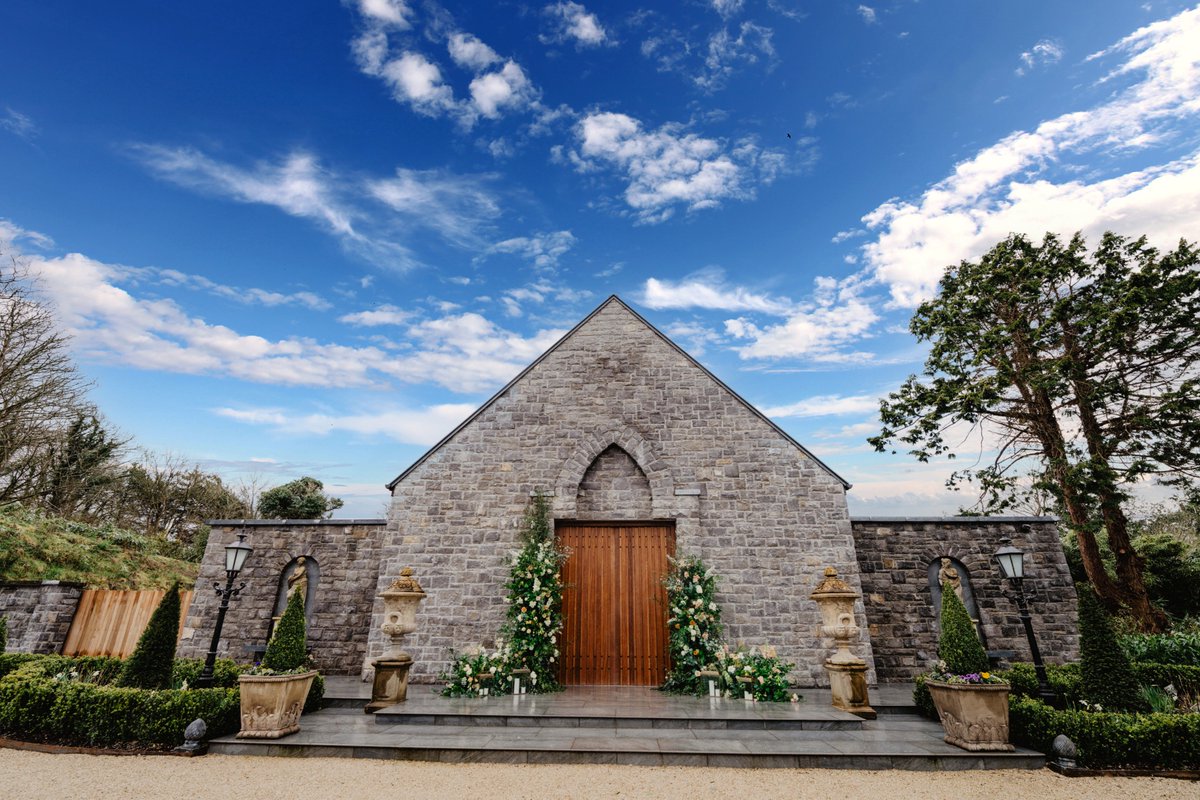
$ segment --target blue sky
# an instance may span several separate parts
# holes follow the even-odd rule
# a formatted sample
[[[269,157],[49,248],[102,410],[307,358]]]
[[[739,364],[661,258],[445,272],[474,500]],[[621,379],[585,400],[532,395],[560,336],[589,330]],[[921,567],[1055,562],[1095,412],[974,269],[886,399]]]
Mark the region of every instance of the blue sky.
[[[1011,231],[1145,234],[1164,247],[1200,231],[1200,8],[1174,2],[1012,3],[703,0],[675,3],[425,3],[414,0],[98,4],[43,0],[6,3],[0,13],[0,247],[27,260],[56,307],[105,417],[144,448],[167,451],[238,481],[256,475],[270,485],[311,473],[347,501],[341,516],[379,516],[390,480],[609,294],[619,295],[854,484],[850,508],[859,515],[948,513],[972,499],[942,489],[948,466],[874,454],[863,439],[876,430],[877,399],[921,367],[923,350],[906,331],[906,321],[949,263],[977,256]]]

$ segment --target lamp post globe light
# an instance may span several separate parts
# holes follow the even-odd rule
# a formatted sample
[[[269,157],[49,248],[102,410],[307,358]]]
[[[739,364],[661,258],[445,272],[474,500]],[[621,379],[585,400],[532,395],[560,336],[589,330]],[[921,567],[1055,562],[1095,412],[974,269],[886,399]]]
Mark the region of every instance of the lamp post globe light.
[[[225,547],[225,566],[227,580],[223,589],[219,581],[213,584],[215,590],[221,599],[213,635],[203,670],[196,679],[195,688],[211,688],[214,681],[214,669],[218,646],[230,599],[237,596],[246,585],[245,581],[235,588],[233,584],[253,549],[245,542],[246,534],[244,527],[236,540]]]
[[[1057,705],[1058,697],[1049,685],[1046,670],[1034,635],[1032,622],[1024,590],[1024,552],[1017,548],[1006,538],[993,556],[999,564],[1003,577],[1012,584],[1013,591],[1009,598],[1015,602],[1026,634],[1039,687],[1038,693],[1041,700],[1051,706]]]

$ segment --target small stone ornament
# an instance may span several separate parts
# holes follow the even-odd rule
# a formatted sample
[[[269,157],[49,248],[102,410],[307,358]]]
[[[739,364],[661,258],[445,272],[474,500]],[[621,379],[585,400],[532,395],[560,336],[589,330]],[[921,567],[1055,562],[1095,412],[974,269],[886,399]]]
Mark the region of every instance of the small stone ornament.
[[[1065,735],[1061,734],[1055,737],[1052,743],[1052,750],[1055,756],[1054,765],[1063,769],[1073,769],[1077,767],[1077,746],[1070,738]]]
[[[203,719],[197,718],[188,725],[185,730],[185,743],[175,748],[176,752],[192,755],[202,755],[206,753],[208,748],[205,738],[207,733],[207,726]]]

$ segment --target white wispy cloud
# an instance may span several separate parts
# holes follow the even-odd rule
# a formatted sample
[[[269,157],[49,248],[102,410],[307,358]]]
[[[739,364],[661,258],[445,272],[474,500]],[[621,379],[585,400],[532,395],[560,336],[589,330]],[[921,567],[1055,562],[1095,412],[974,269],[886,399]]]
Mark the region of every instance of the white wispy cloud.
[[[608,33],[595,14],[587,10],[584,5],[574,2],[558,2],[544,7],[543,13],[550,18],[551,30],[539,37],[543,43],[561,43],[571,41],[578,47],[591,47],[598,46],[607,42],[612,43]]]
[[[784,167],[785,157],[781,151],[762,147],[749,138],[731,142],[699,136],[676,124],[667,124],[653,130],[646,129],[639,120],[624,114],[611,112],[594,112],[585,116],[576,127],[577,147],[567,156],[579,171],[590,171],[609,165],[622,172],[627,185],[623,198],[640,221],[654,223],[667,219],[678,205],[692,211],[718,207],[725,200],[742,200],[752,198],[758,185],[770,183]]]
[[[1061,60],[1065,52],[1061,43],[1050,39],[1041,39],[1028,50],[1020,54],[1020,66],[1016,68],[1016,75],[1024,75],[1027,71],[1039,66],[1057,63]]]
[[[502,60],[496,51],[472,34],[461,32],[451,33],[447,43],[450,56],[459,66],[476,71],[481,71]]]
[[[340,316],[339,321],[350,325],[368,327],[401,325],[410,321],[413,317],[412,313],[389,304],[383,304],[373,309],[350,313]]]
[[[413,13],[406,0],[357,0],[356,5],[363,17],[378,25],[399,30],[404,30],[411,27],[410,15]]]
[[[428,446],[433,445],[471,414],[477,407],[472,403],[440,404],[418,409],[377,407],[353,414],[307,413],[272,407],[221,407],[212,410],[219,416],[247,424],[266,427],[291,436],[301,435],[324,436],[337,433],[369,438],[386,437],[401,443]]]
[[[0,129],[7,131],[23,139],[31,139],[37,135],[38,127],[30,116],[9,107],[5,107],[4,112],[0,117]]]
[[[245,304],[255,304],[270,307],[292,305],[296,305],[319,311],[328,310],[332,305],[318,294],[309,291],[291,292],[282,292],[254,287],[246,288],[219,283],[203,276],[170,269],[143,268],[136,271],[139,275],[146,276],[162,284],[200,290]]]
[[[572,288],[563,284],[556,284],[547,279],[543,279],[524,286],[506,290],[499,299],[507,314],[512,317],[524,316],[526,304],[541,305],[550,299],[561,305],[570,305],[592,297],[592,292]]]
[[[516,254],[528,260],[532,265],[541,270],[554,270],[557,266],[560,258],[573,248],[577,241],[576,237],[568,230],[541,233],[526,237],[515,237],[498,242],[488,247],[483,255],[475,260],[480,261],[487,255],[499,253]]]
[[[879,398],[871,395],[818,395],[789,404],[765,407],[761,409],[768,417],[812,417],[857,414],[877,412],[880,406]]]
[[[308,337],[271,338],[245,333],[192,316],[174,300],[140,298],[124,285],[131,281],[131,268],[107,264],[76,253],[56,258],[25,257],[57,311],[60,324],[73,338],[73,345],[84,358],[162,372],[224,375],[254,382],[294,386],[344,386],[385,387],[395,380],[414,384],[433,383],[456,392],[481,392],[502,385],[562,335],[562,329],[547,329],[527,337],[505,330],[478,314],[467,313],[417,321],[407,326],[402,343],[361,346],[318,341]]]
[[[417,170],[398,168],[392,178],[366,180],[365,184],[370,196],[387,206],[389,210],[402,216],[407,227],[431,229],[448,241],[465,248],[476,248],[482,245],[481,231],[501,213],[500,201],[490,187],[493,175],[462,175],[443,170]]]
[[[875,24],[877,21],[877,13],[876,9],[865,5],[858,5],[856,11],[866,24]]]
[[[0,217],[0,245],[8,249],[20,250],[21,245],[31,245],[38,249],[48,248],[53,245],[53,240],[48,236],[39,232],[26,229],[7,219]],[[8,252],[5,256],[10,256],[14,253]]]
[[[471,249],[483,246],[483,234],[501,211],[500,203],[490,188],[494,175],[462,175],[443,170],[413,170],[399,167],[393,176],[378,179],[343,175],[321,165],[315,154],[295,151],[276,162],[259,161],[247,167],[220,160],[193,148],[140,144],[130,146],[130,153],[155,175],[192,190],[223,197],[239,202],[270,205],[296,217],[310,220],[339,239],[350,250],[383,267],[407,269],[420,263],[403,240],[420,228],[431,231],[453,245]],[[386,215],[370,203],[381,203],[387,210]]]
[[[1200,7],[1141,28],[1090,59],[1119,56],[1123,59],[1104,80],[1124,77],[1133,79],[1098,106],[1048,119],[1030,131],[1016,131],[956,166],[953,173],[913,200],[892,199],[862,218],[878,238],[864,246],[866,261],[876,279],[888,286],[894,305],[911,308],[932,294],[946,266],[981,254],[1012,231],[1038,237],[1047,230],[1067,235],[1079,229],[1092,238],[1107,228],[1135,235],[1144,233],[1161,246],[1171,246],[1182,236],[1193,236],[1200,225],[1200,151],[1153,162],[1153,148],[1190,140],[1200,109]],[[1063,159],[1087,153],[1094,171],[1088,175],[1055,182],[1049,171]],[[1139,151],[1140,168],[1123,172],[1117,157]]]
[[[698,308],[727,311],[748,311],[779,315],[786,314],[795,307],[787,298],[775,298],[740,287],[726,285],[721,274],[711,269],[676,282],[651,278],[645,281],[640,302],[652,310]]]
[[[709,5],[719,14],[724,17],[728,17],[740,12],[744,5],[744,0],[709,0]]]
[[[493,120],[509,114],[539,109],[540,90],[531,82],[523,68],[515,60],[503,60],[498,53],[475,35],[462,31],[443,32],[433,28],[426,32],[436,39],[445,34],[448,54],[454,63],[473,74],[468,84],[457,92],[437,61],[415,48],[416,42],[410,37],[396,42],[375,16],[364,13],[365,28],[350,46],[360,72],[380,80],[390,89],[394,100],[425,116],[452,118],[464,129],[470,129],[482,118]]]
[[[726,332],[737,339],[748,339],[750,343],[736,350],[743,359],[807,358],[815,361],[835,363],[865,362],[871,360],[872,354],[860,351],[847,351],[846,347],[867,335],[880,318],[869,303],[859,298],[852,297],[838,302],[807,307],[793,313],[782,323],[762,326],[742,318],[725,321]]]
[[[749,21],[743,21],[734,35],[728,28],[723,28],[711,35],[707,42],[707,51],[704,58],[704,69],[691,77],[698,87],[708,90],[715,90],[723,87],[736,70],[745,65],[756,64],[761,60],[770,62],[775,55],[772,29]]]

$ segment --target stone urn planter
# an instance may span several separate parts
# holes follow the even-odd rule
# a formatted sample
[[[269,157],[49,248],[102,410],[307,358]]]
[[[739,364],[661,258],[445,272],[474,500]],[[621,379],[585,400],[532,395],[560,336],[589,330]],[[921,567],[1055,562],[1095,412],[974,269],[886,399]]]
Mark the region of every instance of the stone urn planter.
[[[299,722],[304,706],[317,671],[313,670],[304,673],[276,675],[261,675],[243,674],[239,676],[241,728],[236,737],[273,739],[282,737],[301,730]]]
[[[1009,743],[1008,706],[1009,685],[1005,684],[956,684],[927,680],[925,684],[929,690],[945,732],[944,740],[948,743],[970,751],[1011,751],[1015,748]]]

